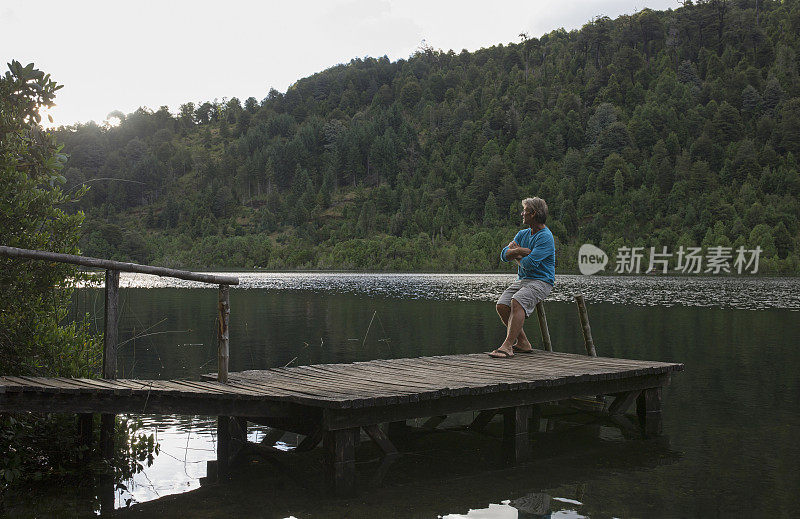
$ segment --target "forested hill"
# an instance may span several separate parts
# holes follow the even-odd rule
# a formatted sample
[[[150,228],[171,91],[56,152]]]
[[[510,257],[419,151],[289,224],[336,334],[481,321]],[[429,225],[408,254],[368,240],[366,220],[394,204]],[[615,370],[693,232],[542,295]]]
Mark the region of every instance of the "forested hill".
[[[578,245],[589,241],[611,254],[620,246],[667,246],[671,252],[681,245],[762,247],[761,271],[800,273],[800,180],[797,157],[800,152],[800,1],[710,0],[664,12],[646,10],[614,19],[598,18],[575,31],[556,30],[537,39],[522,36],[520,43],[460,53],[423,48],[407,60],[355,59],[296,82],[284,95],[272,89],[262,101],[256,97],[184,104],[178,114],[140,109],[111,129],[88,124],[56,131],[70,157],[65,175],[70,189],[85,181],[92,188],[79,205],[86,213],[82,251],[89,255],[192,268],[284,268],[463,271],[512,270],[499,262],[499,250],[521,226],[519,199],[537,194],[547,200],[551,213],[548,223],[556,238],[559,272],[575,268]]]

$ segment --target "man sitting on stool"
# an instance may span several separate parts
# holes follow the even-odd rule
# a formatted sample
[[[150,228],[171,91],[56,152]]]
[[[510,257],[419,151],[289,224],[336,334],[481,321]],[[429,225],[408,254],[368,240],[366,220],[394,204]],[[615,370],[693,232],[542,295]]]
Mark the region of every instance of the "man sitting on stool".
[[[555,253],[554,238],[550,230],[544,225],[548,214],[547,204],[543,199],[536,197],[522,200],[523,211],[521,215],[526,228],[519,231],[514,238],[501,252],[501,259],[505,262],[515,260],[518,264],[518,279],[507,288],[497,301],[496,309],[507,330],[507,335],[501,346],[488,354],[495,358],[509,358],[514,356],[514,352],[532,352],[532,346],[525,334],[523,327],[524,320],[531,315],[538,303],[546,298],[552,290],[555,282]]]

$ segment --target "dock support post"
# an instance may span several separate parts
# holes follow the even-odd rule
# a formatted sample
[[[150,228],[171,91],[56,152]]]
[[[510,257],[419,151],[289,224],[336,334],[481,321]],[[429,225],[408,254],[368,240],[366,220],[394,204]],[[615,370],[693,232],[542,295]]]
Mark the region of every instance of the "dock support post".
[[[103,379],[116,379],[117,371],[117,356],[119,309],[118,303],[119,285],[119,271],[113,270],[106,270],[105,277],[105,318],[103,352]],[[115,414],[101,414],[100,446],[102,458],[108,460],[113,457],[114,447]]]
[[[229,475],[230,450],[231,438],[231,429],[230,425],[231,419],[227,416],[218,416],[217,433],[217,476],[220,481],[226,479]]]
[[[642,391],[637,400],[637,413],[641,429],[645,438],[651,438],[660,435],[662,431],[661,396],[662,387],[656,387],[654,388],[646,389]]]
[[[507,408],[503,409],[504,425],[503,443],[507,461],[512,464],[524,461],[530,458],[531,450],[529,439],[529,422],[533,414],[531,405],[526,405]]]
[[[553,351],[548,327],[547,323],[546,314],[544,309],[543,302],[539,301],[536,305],[536,310],[538,318],[544,349],[547,351]]]
[[[355,444],[360,432],[358,427],[326,432],[323,441],[325,478],[328,486],[336,496],[352,495],[355,490]]]
[[[586,308],[584,296],[581,294],[576,294],[574,296],[578,309],[586,351],[588,356],[597,357],[596,350],[593,341],[590,327],[588,319],[588,313]]]

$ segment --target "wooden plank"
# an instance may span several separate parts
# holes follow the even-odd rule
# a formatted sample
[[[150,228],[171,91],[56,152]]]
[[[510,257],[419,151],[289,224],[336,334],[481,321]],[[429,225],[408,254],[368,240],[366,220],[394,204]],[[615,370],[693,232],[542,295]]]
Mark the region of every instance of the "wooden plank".
[[[29,381],[33,385],[37,385],[41,386],[49,391],[52,387],[58,392],[80,392],[77,388],[73,386],[52,378],[30,377],[19,377],[22,379]]]
[[[442,395],[446,392],[446,388],[442,388],[440,384],[431,384],[420,381],[415,381],[407,373],[397,372],[392,375],[391,379],[381,379],[380,375],[366,369],[359,371],[357,378],[363,380],[367,380],[387,389],[397,391],[409,396],[409,400],[415,401],[417,400],[435,398]]]
[[[94,393],[101,394],[105,394],[109,393],[122,396],[131,394],[133,390],[117,385],[115,380],[113,385],[111,381],[107,381],[96,379],[77,378],[72,380],[74,383],[79,384],[85,387],[90,387]]]
[[[338,369],[328,366],[310,366],[308,367],[327,372],[331,374],[338,375],[343,383],[347,383],[353,379],[363,381],[367,381],[380,387],[385,387],[389,389],[413,396],[412,400],[416,400],[423,397],[432,397],[440,393],[438,386],[434,384],[429,384],[418,381],[410,380],[406,377],[400,376],[396,372],[390,374],[365,368],[353,366],[346,366],[342,369]]]
[[[400,389],[387,383],[368,380],[360,380],[348,373],[333,373],[311,366],[304,366],[302,370],[298,370],[294,372],[300,375],[311,379],[323,381],[334,389],[346,391],[361,390],[376,397],[396,397],[396,402],[405,402],[415,400],[414,395],[405,389]]]
[[[76,391],[85,394],[91,394],[95,392],[94,387],[85,385],[73,378],[68,378],[60,377],[55,379],[63,384],[72,386]]]
[[[47,385],[43,385],[38,381],[33,382],[23,377],[12,377],[8,376],[10,377],[5,377],[10,381],[15,382],[24,387],[23,391],[26,392],[58,393],[59,392],[57,388]]]
[[[541,376],[531,376],[513,368],[510,364],[505,364],[505,369],[501,366],[483,366],[477,365],[470,368],[461,368],[470,370],[465,373],[463,371],[455,373],[461,374],[464,378],[476,383],[482,384],[482,389],[478,393],[525,389],[534,386],[543,385],[545,380],[555,379],[552,377],[546,379]],[[452,366],[452,369],[456,370],[456,366],[451,360],[433,360],[432,363],[444,366]],[[499,361],[495,360],[492,362],[496,363]]]
[[[313,405],[323,407],[348,407],[350,403],[350,399],[340,398],[331,398],[330,395],[320,396],[318,392],[305,389],[301,390],[295,389],[291,390],[284,388],[278,388],[271,384],[254,380],[249,380],[245,381],[237,378],[234,383],[238,386],[251,388],[255,391],[263,391],[265,399],[290,402],[303,405]]]
[[[507,365],[506,371],[500,366],[482,366],[478,365],[470,366],[466,366],[454,359],[446,359],[432,358],[425,360],[433,365],[450,368],[454,372],[468,380],[476,381],[480,383],[486,383],[490,386],[498,385],[500,390],[513,390],[526,388],[530,385],[531,377],[528,377]]]
[[[438,361],[462,365],[466,368],[487,370],[491,372],[505,374],[514,373],[521,374],[552,373],[554,368],[565,370],[564,374],[585,373],[587,368],[599,372],[608,370],[598,364],[581,363],[586,358],[571,360],[554,357],[529,360],[537,355],[532,353],[524,354],[516,354],[513,359],[492,359],[487,356],[483,356],[467,358],[431,358]]]
[[[350,406],[358,407],[372,404],[375,399],[370,393],[359,391],[345,391],[332,390],[328,384],[300,377],[280,376],[274,375],[269,378],[270,382],[278,385],[282,388],[290,390],[296,389],[301,391],[312,392],[316,393],[322,400],[328,398],[342,400]]]
[[[255,378],[245,380],[241,379],[236,379],[236,384],[244,384],[255,387],[259,386],[264,388],[265,391],[271,391],[276,395],[270,398],[292,401],[303,404],[316,405],[327,407],[352,407],[352,395],[333,394],[329,391],[321,391],[314,388],[283,385],[280,387],[276,387],[275,382],[265,381]]]
[[[11,377],[3,376],[5,377],[0,377],[0,389],[1,387],[0,393],[11,392],[21,392],[26,390],[27,384],[10,380]]]
[[[393,373],[400,379],[405,381],[410,384],[416,384],[423,388],[426,393],[430,391],[438,394],[438,396],[446,396],[455,394],[472,393],[471,388],[464,384],[464,380],[456,380],[449,374],[443,373],[438,369],[434,370],[414,365],[409,365],[391,360],[381,361],[385,364],[371,363],[368,369],[386,369]]]
[[[420,373],[439,381],[453,393],[460,394],[479,394],[496,391],[501,387],[501,383],[494,379],[480,376],[470,377],[460,376],[453,372],[446,370],[443,366],[423,363],[419,362],[412,362],[418,359],[395,359],[385,362],[390,362],[396,366],[402,366],[407,369]]]
[[[296,372],[291,373],[270,373],[269,381],[287,389],[296,388],[302,389],[306,388],[314,390],[318,392],[322,395],[326,395],[335,398],[345,398],[351,406],[358,407],[374,405],[377,398],[385,403],[397,400],[398,393],[388,392],[384,395],[376,395],[374,391],[360,388],[348,388],[335,386],[329,381]]]
[[[257,392],[227,384],[214,384],[206,382],[201,382],[185,380],[171,380],[170,384],[178,385],[190,391],[195,391],[210,398],[217,398],[221,396],[228,398],[247,398],[251,397],[256,398],[261,395]]]

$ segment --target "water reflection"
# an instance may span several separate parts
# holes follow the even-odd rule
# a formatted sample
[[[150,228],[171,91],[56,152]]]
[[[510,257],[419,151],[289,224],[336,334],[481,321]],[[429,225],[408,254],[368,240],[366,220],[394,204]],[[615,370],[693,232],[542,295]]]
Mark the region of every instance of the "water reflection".
[[[598,436],[595,428],[566,428],[534,435],[535,455],[531,463],[513,467],[504,466],[500,454],[502,422],[491,423],[484,434],[468,433],[457,427],[457,419],[452,429],[433,432],[413,432],[397,444],[403,455],[387,473],[384,482],[378,486],[371,484],[371,474],[380,464],[378,449],[368,442],[360,442],[356,454],[360,493],[356,498],[332,499],[323,491],[320,451],[288,454],[285,460],[258,459],[238,467],[230,483],[200,487],[190,492],[145,502],[120,511],[117,516],[216,516],[209,511],[223,511],[227,515],[270,517],[365,517],[485,517],[575,517],[607,515],[606,493],[618,490],[618,485],[635,485],[640,472],[677,463],[681,458],[665,438],[655,441],[607,441]],[[626,510],[637,516],[647,515],[641,503],[627,503]]]

